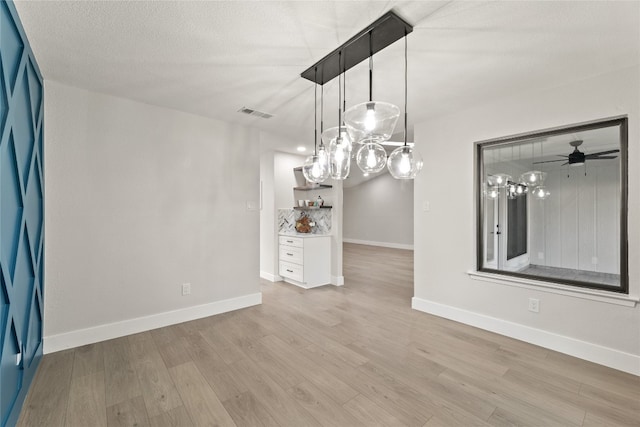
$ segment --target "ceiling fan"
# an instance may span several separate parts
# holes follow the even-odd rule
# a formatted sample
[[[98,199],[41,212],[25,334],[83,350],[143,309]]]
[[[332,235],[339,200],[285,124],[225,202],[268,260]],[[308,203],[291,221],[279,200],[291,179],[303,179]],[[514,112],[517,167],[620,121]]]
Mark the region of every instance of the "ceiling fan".
[[[533,162],[536,164],[566,161],[561,165],[575,165],[575,166],[584,164],[586,160],[613,159],[617,158],[617,156],[608,156],[606,155],[619,152],[619,149],[609,150],[590,154],[586,154],[580,151],[578,148],[583,142],[583,140],[576,140],[569,143],[575,150],[568,155],[559,155],[560,157],[564,157],[564,159],[538,162]]]

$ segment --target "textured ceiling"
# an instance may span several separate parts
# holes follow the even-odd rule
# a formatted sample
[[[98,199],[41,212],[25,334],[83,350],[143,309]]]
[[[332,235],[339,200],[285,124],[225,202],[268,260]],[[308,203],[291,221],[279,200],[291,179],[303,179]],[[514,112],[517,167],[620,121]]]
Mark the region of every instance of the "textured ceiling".
[[[45,78],[87,89],[290,135],[302,143],[312,145],[313,125],[313,84],[299,77],[300,73],[391,8],[416,27],[409,37],[409,113],[411,125],[432,116],[446,114],[516,93],[535,91],[637,64],[640,57],[640,2],[358,2],[240,1],[182,2],[16,1],[16,6]],[[403,91],[402,42],[397,42],[374,57],[374,98],[402,105]],[[347,73],[347,104],[365,101],[367,94],[366,62]],[[337,121],[337,96],[335,80],[325,86],[325,127],[334,126]],[[243,105],[276,115],[267,120],[237,113]]]

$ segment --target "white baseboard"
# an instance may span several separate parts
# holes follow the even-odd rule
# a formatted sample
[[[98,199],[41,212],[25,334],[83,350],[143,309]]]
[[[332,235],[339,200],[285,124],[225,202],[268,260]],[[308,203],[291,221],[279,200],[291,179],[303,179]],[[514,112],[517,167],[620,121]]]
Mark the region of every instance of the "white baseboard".
[[[43,350],[45,354],[120,337],[141,332],[210,316],[262,304],[262,293],[255,293],[247,295],[167,312],[121,321],[44,337],[43,342]]]
[[[414,245],[396,243],[384,242],[371,241],[347,238],[343,238],[343,242],[373,246],[385,247],[397,249],[414,250]]]
[[[627,353],[621,351],[569,337],[519,324],[427,300],[413,297],[412,302],[413,309],[438,316],[493,332],[540,346],[629,373],[640,376],[640,356]]]
[[[337,286],[343,286],[344,284],[344,276],[331,276],[331,284]]]
[[[279,282],[284,280],[284,278],[278,275],[275,275],[267,272],[261,271],[260,272],[260,277],[266,280],[273,282]]]

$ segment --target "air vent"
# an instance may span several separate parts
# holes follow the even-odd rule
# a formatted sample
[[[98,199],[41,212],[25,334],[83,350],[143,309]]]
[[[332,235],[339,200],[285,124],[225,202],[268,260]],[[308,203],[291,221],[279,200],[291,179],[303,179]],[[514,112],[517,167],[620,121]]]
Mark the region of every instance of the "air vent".
[[[272,118],[273,114],[266,113],[258,110],[247,108],[244,106],[237,111],[245,114],[262,118],[267,119]]]

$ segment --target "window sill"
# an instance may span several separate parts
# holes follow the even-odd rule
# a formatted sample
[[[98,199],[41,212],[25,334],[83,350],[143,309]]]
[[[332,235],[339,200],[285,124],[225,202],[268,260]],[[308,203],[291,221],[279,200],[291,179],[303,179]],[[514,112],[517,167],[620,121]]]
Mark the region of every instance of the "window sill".
[[[586,299],[629,307],[635,307],[640,300],[640,297],[610,292],[579,288],[535,280],[476,271],[468,271],[467,273],[472,279],[528,289],[533,289],[546,292],[578,298]]]

